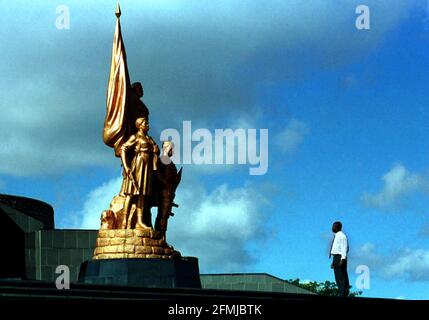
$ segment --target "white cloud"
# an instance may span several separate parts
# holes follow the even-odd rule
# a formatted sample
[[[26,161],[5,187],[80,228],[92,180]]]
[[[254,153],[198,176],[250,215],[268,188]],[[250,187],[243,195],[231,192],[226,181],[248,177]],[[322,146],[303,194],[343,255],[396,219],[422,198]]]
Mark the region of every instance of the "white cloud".
[[[248,251],[246,246],[259,240],[265,236],[264,222],[268,217],[267,211],[263,209],[268,205],[263,195],[259,191],[247,186],[239,188],[231,188],[224,184],[209,192],[201,188],[192,187],[180,189],[177,200],[181,207],[172,221],[174,223],[170,237],[185,254],[198,256],[205,271],[213,270],[236,271],[247,267],[255,259]]]
[[[262,193],[248,186],[237,188],[231,188],[224,184],[209,192],[197,187],[180,189],[177,200],[181,207],[177,211],[177,215],[172,219],[171,234],[171,241],[186,254],[199,257],[204,271],[208,272],[213,270],[230,272],[246,269],[255,257],[247,250],[247,245],[254,244],[266,235],[264,225],[268,215],[266,208],[267,204]]]
[[[429,250],[425,249],[408,249],[410,248],[399,249],[394,252],[381,254],[376,245],[372,243],[367,243],[360,247],[351,254],[351,263],[354,265],[359,265],[363,264],[368,266],[371,271],[386,279],[402,279],[410,281],[429,281]]]
[[[361,246],[356,248],[350,252],[349,257],[350,255],[350,264],[352,265],[352,269],[355,269],[359,265],[366,265],[370,268],[371,272],[376,270],[380,270],[386,261],[383,259],[382,255],[378,253],[376,249],[376,245],[372,243],[366,243]]]
[[[114,196],[117,195],[120,189],[122,181],[122,176],[117,178],[116,178],[109,181],[96,188],[89,193],[85,201],[81,210],[77,215],[80,220],[78,228],[89,229],[98,229],[100,225],[100,218],[102,211],[108,209],[111,201]]]
[[[381,190],[376,194],[370,194],[366,192],[363,194],[362,199],[363,203],[367,206],[383,209],[393,209],[401,204],[401,200],[406,196],[415,192],[424,191],[428,190],[428,182],[423,175],[416,173],[409,172],[402,164],[395,164],[388,173],[382,176],[383,186]]]
[[[219,186],[209,192],[197,182],[188,183],[184,185],[179,185],[176,201],[181,206],[173,211],[177,214],[169,220],[168,241],[184,255],[198,257],[200,261],[200,267],[204,272],[217,271],[241,271],[247,267],[254,261],[255,257],[249,250],[247,246],[256,243],[267,236],[264,224],[268,216],[266,208],[268,203],[261,192],[249,186],[232,188],[225,184]],[[107,208],[113,196],[118,193],[121,182],[121,178],[111,180],[90,192],[80,212],[74,214],[77,224],[72,227],[91,229],[98,229],[100,224],[99,219],[102,211]],[[153,209],[153,221],[157,212]]]
[[[372,254],[376,246],[372,243],[365,243],[360,247],[358,248],[357,253],[363,256],[364,256],[368,257],[371,253]]]
[[[384,267],[383,274],[388,278],[392,278],[405,277],[410,280],[415,281],[424,280],[429,282],[429,250],[421,249],[414,250],[410,249],[405,249],[395,255],[393,261]]]
[[[288,153],[294,152],[297,148],[297,147],[303,143],[305,136],[309,133],[309,129],[307,125],[303,122],[299,121],[295,119],[291,119],[288,123],[286,127],[281,132],[277,134],[276,140],[276,144],[279,146],[281,151]]]

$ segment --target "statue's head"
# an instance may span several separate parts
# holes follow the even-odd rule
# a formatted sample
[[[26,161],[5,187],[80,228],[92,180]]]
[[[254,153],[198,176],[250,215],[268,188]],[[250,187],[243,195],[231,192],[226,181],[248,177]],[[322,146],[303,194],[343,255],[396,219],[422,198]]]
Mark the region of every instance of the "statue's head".
[[[142,130],[146,132],[149,130],[149,123],[147,118],[141,117],[143,118],[139,118],[135,121],[135,125],[138,130]]]
[[[168,141],[163,141],[162,145],[163,153],[164,154],[169,156],[167,157],[172,157],[173,155],[174,143],[171,141],[170,141],[166,140]]]
[[[136,82],[131,85],[132,90],[136,93],[139,98],[143,97],[144,93],[142,84],[140,82]]]

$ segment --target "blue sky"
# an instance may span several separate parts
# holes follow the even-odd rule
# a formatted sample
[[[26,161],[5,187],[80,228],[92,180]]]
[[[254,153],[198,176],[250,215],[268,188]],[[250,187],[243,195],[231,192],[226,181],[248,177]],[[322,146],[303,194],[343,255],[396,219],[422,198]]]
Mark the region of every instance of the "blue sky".
[[[122,1],[122,27],[132,81],[142,81],[145,88],[145,101],[151,112],[151,134],[157,141],[163,128],[181,128],[183,120],[191,120],[193,128],[244,128],[269,129],[269,170],[264,176],[250,176],[247,165],[184,165],[184,177],[176,195],[180,206],[170,223],[170,242],[184,254],[199,256],[201,272],[266,272],[280,277],[322,281],[334,279],[327,256],[332,222],[341,219],[351,244],[349,273],[354,286],[356,265],[367,265],[371,272],[371,288],[363,296],[417,299],[429,299],[429,138],[428,84],[429,80],[429,4],[425,1],[267,1],[262,5],[257,1],[191,1]],[[99,216],[120,188],[120,166],[111,149],[103,144],[101,137],[105,108],[105,97],[115,19],[115,1],[98,2],[50,1],[31,5],[18,1],[4,5],[0,31],[3,42],[0,58],[0,107],[2,111],[0,138],[0,192],[41,199],[54,206],[57,228],[98,228]],[[364,3],[370,8],[371,30],[356,30],[355,7]],[[60,3],[70,8],[70,30],[59,30],[55,28],[56,8]]]

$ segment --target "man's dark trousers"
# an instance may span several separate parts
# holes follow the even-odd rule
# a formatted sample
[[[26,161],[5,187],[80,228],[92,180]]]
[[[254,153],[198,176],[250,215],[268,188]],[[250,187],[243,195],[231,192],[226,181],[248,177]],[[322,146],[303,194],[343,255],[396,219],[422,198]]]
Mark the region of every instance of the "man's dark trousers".
[[[349,280],[347,270],[347,259],[344,260],[342,265],[340,267],[341,255],[337,254],[336,254],[334,255],[333,256],[333,261],[334,271],[336,283],[338,287],[338,295],[341,296],[348,296],[349,292]]]

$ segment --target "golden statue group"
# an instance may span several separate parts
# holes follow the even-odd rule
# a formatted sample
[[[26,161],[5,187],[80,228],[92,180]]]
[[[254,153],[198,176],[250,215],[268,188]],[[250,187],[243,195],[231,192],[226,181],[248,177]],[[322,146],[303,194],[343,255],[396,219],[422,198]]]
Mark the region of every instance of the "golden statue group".
[[[121,159],[123,180],[119,194],[112,199],[109,209],[104,211],[101,216],[101,224],[93,259],[132,258],[159,258],[168,259],[180,257],[180,253],[166,243],[167,219],[173,214],[171,211],[174,204],[175,191],[181,179],[181,169],[179,173],[171,159],[174,146],[171,141],[163,141],[161,151],[154,139],[148,135],[149,127],[149,110],[141,100],[143,96],[143,86],[138,82],[131,84],[129,78],[125,50],[121,33],[120,18],[121,14],[119,4],[116,12],[117,20],[113,42],[112,57],[107,93],[106,114],[103,133],[103,139],[106,144],[114,149],[115,155]],[[152,207],[158,207],[156,221],[153,227],[151,212]]]

